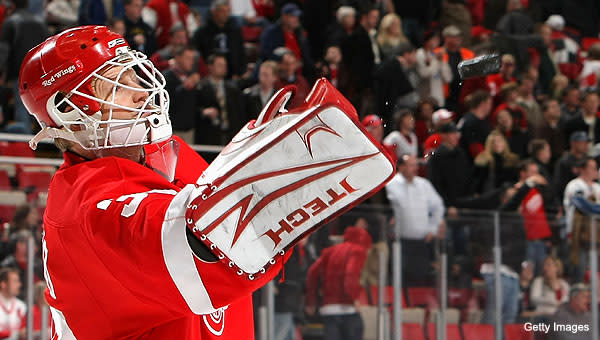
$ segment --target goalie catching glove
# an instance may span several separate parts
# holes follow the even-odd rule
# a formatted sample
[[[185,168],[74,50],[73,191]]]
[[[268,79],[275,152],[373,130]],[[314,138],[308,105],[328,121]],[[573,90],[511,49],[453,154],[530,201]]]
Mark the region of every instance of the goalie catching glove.
[[[281,89],[274,95],[255,121],[249,122],[222,151],[197,181],[196,195],[192,195],[187,207],[186,222],[193,234],[207,246],[215,256],[238,273],[253,279],[266,272],[266,268],[275,263],[276,256],[282,255],[305,235],[359,203],[381,189],[395,173],[393,162],[381,145],[372,139],[359,122],[355,109],[325,78],[318,80],[301,107],[287,112],[284,107],[295,91],[295,87],[289,86]]]

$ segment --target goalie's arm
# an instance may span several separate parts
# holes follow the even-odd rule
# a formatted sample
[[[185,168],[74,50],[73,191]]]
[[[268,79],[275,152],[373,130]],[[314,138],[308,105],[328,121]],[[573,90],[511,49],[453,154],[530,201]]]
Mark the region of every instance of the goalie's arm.
[[[222,261],[215,262],[215,255],[188,232],[184,219],[187,203],[191,196],[196,194],[194,185],[188,185],[178,193],[174,190],[151,190],[100,201],[92,207],[85,224],[91,245],[110,272],[126,287],[144,300],[181,313],[207,314],[247,296],[273,278],[282,267],[282,263],[287,257],[281,257],[259,279],[249,280],[247,276],[238,275]],[[159,295],[155,290],[159,285],[162,289]]]

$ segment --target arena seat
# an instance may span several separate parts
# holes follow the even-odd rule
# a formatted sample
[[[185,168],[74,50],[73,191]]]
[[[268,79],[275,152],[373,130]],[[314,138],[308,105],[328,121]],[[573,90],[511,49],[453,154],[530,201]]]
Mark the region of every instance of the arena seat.
[[[462,340],[462,338],[459,327],[457,324],[447,324],[446,333],[446,340]],[[436,338],[436,324],[434,323],[429,323],[427,324],[427,328],[428,338],[431,340],[435,340]]]
[[[436,288],[430,287],[407,287],[407,297],[409,302],[409,306],[414,307],[436,307],[439,305],[437,296],[437,292]]]
[[[362,287],[358,298],[362,305],[377,305],[378,297],[378,286],[370,286],[371,297],[372,299],[371,304],[369,301],[366,289]],[[394,291],[393,286],[385,286],[384,289],[384,305],[389,306],[393,306]],[[406,307],[406,302],[404,298],[403,294],[401,294],[401,304],[403,308]]]
[[[25,193],[21,191],[0,191],[0,222],[7,222],[11,221],[18,206],[26,203],[27,199]]]
[[[406,308],[402,309],[402,323],[417,324],[424,324],[425,318],[426,313],[424,308],[416,307],[414,308]]]
[[[12,187],[8,173],[6,171],[0,170],[0,190],[10,190]]]
[[[447,308],[445,313],[446,319],[446,323],[449,324],[458,324],[460,321],[460,310],[456,308]],[[439,314],[439,309],[435,309],[430,311],[429,316],[429,322],[435,322],[438,312]]]
[[[5,156],[31,157],[35,157],[35,153],[29,146],[28,142],[12,142],[0,141],[0,155]]]
[[[363,321],[364,326],[363,335],[363,340],[377,340],[377,331],[378,331],[377,327],[378,311],[376,306],[364,305],[359,307],[359,312]],[[384,311],[384,318],[387,318],[389,324],[390,316],[385,309]]]
[[[466,307],[473,296],[473,290],[466,288],[448,288],[448,307],[459,308]]]
[[[494,339],[495,335],[494,328],[492,325],[484,324],[462,324],[461,326],[464,337],[464,340],[475,340]]]
[[[526,331],[524,328],[524,324],[504,324],[504,336],[506,339],[517,340],[534,340],[534,332],[530,331]]]
[[[409,323],[403,323],[402,328],[402,339],[419,340],[426,340],[422,325],[421,324]]]
[[[472,324],[476,324],[480,323],[483,315],[483,311],[480,309],[469,309],[468,308],[467,313],[465,320],[468,323]]]
[[[17,173],[17,181],[19,189],[26,189],[33,188],[33,191],[37,192],[42,191],[48,191],[48,188],[53,175],[53,173],[49,171],[43,170],[42,171],[34,168],[27,167],[23,167]]]

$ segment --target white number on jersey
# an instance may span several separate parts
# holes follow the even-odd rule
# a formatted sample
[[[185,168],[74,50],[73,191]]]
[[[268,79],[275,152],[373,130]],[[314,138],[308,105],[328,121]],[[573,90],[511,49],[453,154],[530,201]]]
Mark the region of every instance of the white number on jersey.
[[[126,195],[121,196],[115,200],[118,202],[124,202],[129,199],[131,199],[128,203],[124,205],[120,215],[124,217],[129,217],[135,214],[139,206],[144,199],[150,194],[166,194],[175,195],[178,193],[174,190],[170,189],[159,189],[157,190],[152,190],[147,192],[137,193]],[[107,210],[112,203],[113,199],[107,199],[97,203],[97,208],[103,210]]]

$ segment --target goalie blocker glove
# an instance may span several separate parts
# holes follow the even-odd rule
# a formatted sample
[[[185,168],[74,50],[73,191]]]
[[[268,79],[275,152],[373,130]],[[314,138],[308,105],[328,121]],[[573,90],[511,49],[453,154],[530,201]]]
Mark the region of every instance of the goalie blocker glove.
[[[395,174],[393,161],[380,144],[373,140],[359,122],[355,109],[324,77],[318,81],[300,108],[286,112],[284,107],[295,91],[295,87],[289,86],[281,89],[274,95],[255,121],[249,122],[222,151],[197,181],[195,194],[190,196],[186,213],[186,224],[196,238],[205,244],[218,259],[233,270],[251,280],[259,276],[282,255],[303,237],[328,221],[343,213],[381,189]]]

